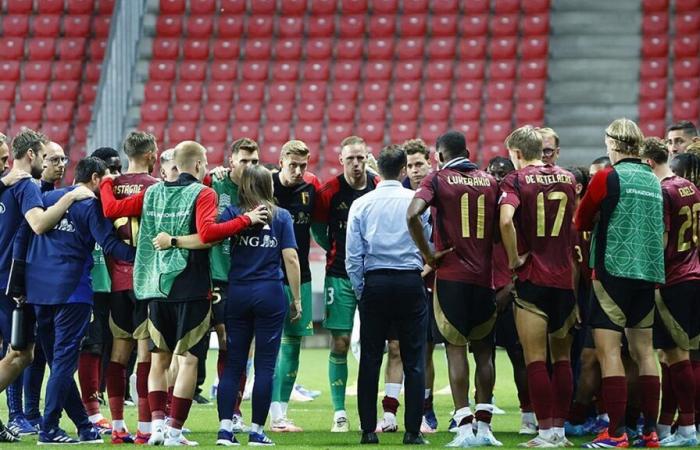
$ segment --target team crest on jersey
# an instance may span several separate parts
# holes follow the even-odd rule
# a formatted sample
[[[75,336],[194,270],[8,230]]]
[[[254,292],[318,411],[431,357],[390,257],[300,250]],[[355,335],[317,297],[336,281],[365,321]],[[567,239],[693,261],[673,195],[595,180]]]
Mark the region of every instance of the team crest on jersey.
[[[308,205],[310,196],[308,192],[302,192],[301,195],[301,201],[303,205]]]
[[[60,231],[68,232],[72,233],[75,232],[75,228],[73,224],[68,219],[64,218],[59,222],[59,223],[55,225],[54,229]]]
[[[1,202],[0,203],[0,214],[4,214],[6,210],[6,209],[5,205]]]

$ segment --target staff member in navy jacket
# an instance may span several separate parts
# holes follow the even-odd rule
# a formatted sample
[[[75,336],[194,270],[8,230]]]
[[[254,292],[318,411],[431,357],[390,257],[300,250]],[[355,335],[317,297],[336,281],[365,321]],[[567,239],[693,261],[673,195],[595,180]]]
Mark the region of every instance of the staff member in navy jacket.
[[[38,443],[78,443],[59,428],[60,413],[64,408],[77,427],[80,435],[80,442],[103,442],[89,421],[74,379],[77,368],[80,344],[89,324],[92,310],[93,296],[90,273],[93,263],[91,255],[96,242],[103,248],[105,254],[127,261],[134,261],[135,249],[123,243],[114,235],[111,222],[103,217],[101,205],[94,197],[74,203],[52,230],[40,235],[31,236],[26,254],[26,265],[25,274],[27,303],[33,305],[37,321],[37,334],[51,369],[46,392],[44,417]],[[83,186],[94,192],[98,190],[99,184],[107,169],[101,160],[89,157],[80,161],[76,168],[76,185],[48,192],[44,196],[44,206],[49,207],[78,187]],[[15,243],[15,256],[21,256],[21,242]]]

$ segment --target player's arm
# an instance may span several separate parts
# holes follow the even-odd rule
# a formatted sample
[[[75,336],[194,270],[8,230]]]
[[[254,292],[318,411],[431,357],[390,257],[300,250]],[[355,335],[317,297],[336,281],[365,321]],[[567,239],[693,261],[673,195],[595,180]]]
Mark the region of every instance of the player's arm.
[[[216,242],[237,234],[252,225],[263,224],[268,220],[269,213],[264,206],[259,206],[254,210],[222,222],[217,223],[218,210],[217,205],[217,197],[215,191],[210,188],[205,188],[199,194],[196,201],[196,223],[197,231],[202,243],[208,244]]]
[[[333,188],[329,181],[321,188],[317,192],[317,197],[314,205],[314,209],[312,214],[311,235],[313,238],[325,251],[329,251],[331,247],[331,240],[329,234],[329,229],[328,225],[330,210],[330,203],[333,192]]]
[[[179,236],[175,237],[176,240],[175,247],[190,250],[204,250],[210,248],[219,243],[217,242],[211,243],[203,243],[198,233],[184,236]],[[161,232],[152,240],[155,250],[167,250],[173,247],[173,243],[172,236],[166,232]]]
[[[591,231],[598,219],[598,214],[600,210],[602,202],[607,195],[607,190],[608,174],[612,172],[612,168],[606,168],[596,173],[589,183],[586,192],[579,205],[574,217],[574,223],[578,231]]]
[[[423,199],[415,197],[409,205],[407,212],[407,221],[409,232],[413,240],[426,261],[433,267],[434,267],[430,262],[430,257],[433,257],[433,252],[425,235],[424,224],[422,218],[428,208],[428,204]]]
[[[94,202],[87,211],[87,216],[90,232],[94,240],[102,247],[104,254],[122,261],[133,262],[135,258],[136,251],[135,247],[128,245],[116,236],[112,222],[103,216],[99,202]]]
[[[26,172],[20,170],[12,169],[4,176],[0,180],[0,194],[2,194],[6,189],[15,184],[23,179],[30,177],[30,174]]]
[[[29,225],[26,221],[22,221],[19,228],[15,234],[15,238],[13,242],[13,260],[26,261],[26,256],[29,244],[33,233]]]
[[[280,221],[282,225],[279,238],[279,244],[282,251],[282,259],[285,265],[287,279],[292,296],[292,302],[290,306],[290,320],[295,321],[301,318],[302,309],[301,302],[301,274],[297,248],[296,238],[294,232],[293,222],[290,214],[286,211],[278,211]]]
[[[26,211],[24,215],[27,222],[35,234],[42,234],[52,229],[61,219],[68,209],[74,202],[90,198],[95,198],[95,194],[85,186],[79,186],[61,197],[57,202],[50,207],[46,209],[35,207]]]
[[[360,225],[361,217],[361,211],[356,207],[357,203],[353,203],[350,208],[348,218],[346,234],[346,249],[345,268],[354,291],[357,298],[361,297],[364,285],[364,257],[366,252],[363,244],[362,233]]]
[[[113,178],[109,177],[104,177],[100,185],[100,195],[104,216],[110,219],[115,219],[123,217],[139,217],[142,211],[145,192],[147,190],[143,190],[137,194],[118,201],[113,192]]]
[[[501,234],[501,238],[508,257],[509,265],[509,269],[514,269],[523,265],[528,255],[519,255],[517,248],[517,235],[514,222],[513,220],[516,209],[513,205],[507,204],[503,204],[500,206],[499,227]]]

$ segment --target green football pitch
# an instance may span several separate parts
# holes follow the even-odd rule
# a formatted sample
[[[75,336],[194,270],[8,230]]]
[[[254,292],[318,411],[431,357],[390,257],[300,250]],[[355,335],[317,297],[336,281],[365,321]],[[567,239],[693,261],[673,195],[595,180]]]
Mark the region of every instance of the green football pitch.
[[[350,433],[330,433],[333,414],[330,399],[327,376],[328,351],[320,349],[302,349],[298,382],[307,388],[322,391],[320,397],[310,402],[290,402],[288,416],[304,429],[303,433],[286,434],[268,433],[278,446],[289,448],[368,448],[359,445],[360,435],[356,396],[348,395],[347,408],[351,429]],[[518,435],[520,420],[517,397],[510,364],[505,352],[498,350],[496,362],[497,377],[495,390],[496,404],[507,412],[503,415],[494,415],[493,426],[495,436],[507,447],[514,447],[528,439]],[[218,423],[215,402],[209,405],[194,405],[185,426],[192,430],[188,438],[199,442],[200,447],[214,448]],[[448,393],[435,394],[435,408],[439,422],[439,432],[426,436],[432,447],[442,447],[451,440],[453,435],[447,431],[452,405],[451,398]],[[436,349],[434,358],[436,369],[436,390],[440,391],[448,385],[445,355],[444,350]],[[399,410],[399,433],[379,434],[381,447],[397,447],[401,445],[403,427],[402,423],[403,405]],[[215,379],[216,351],[210,351],[207,363],[208,368],[204,391],[207,396]],[[351,355],[349,359],[349,391],[355,391],[358,363]],[[0,449],[36,446],[36,437],[24,437],[19,444],[0,444]],[[136,423],[136,407],[125,407],[125,418],[129,427],[135,431]],[[76,431],[65,415],[61,425],[72,435]],[[250,402],[246,400],[243,404],[244,419],[248,424],[250,416]],[[0,407],[0,416],[6,423],[7,413],[6,404],[3,398]],[[247,445],[247,436],[243,435],[239,439],[242,445]],[[103,406],[103,414],[108,417],[108,408]],[[377,398],[378,409],[381,409],[381,397]],[[383,396],[383,379],[380,383],[380,392]],[[572,439],[579,445],[584,439]]]

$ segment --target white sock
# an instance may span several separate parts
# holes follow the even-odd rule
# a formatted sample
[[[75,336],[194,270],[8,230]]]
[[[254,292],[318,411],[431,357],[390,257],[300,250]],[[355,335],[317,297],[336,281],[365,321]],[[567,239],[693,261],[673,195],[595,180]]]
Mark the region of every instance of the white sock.
[[[161,432],[165,427],[165,421],[162,419],[157,419],[152,421],[152,426],[154,430],[159,430],[160,428]]]
[[[661,424],[657,424],[657,428],[658,436],[661,438],[668,437],[671,433],[671,425]]]
[[[233,424],[232,420],[228,419],[224,419],[220,421],[220,429],[225,431],[232,432],[233,428]]]
[[[521,414],[522,420],[523,422],[535,424],[536,422],[536,416],[534,412],[522,412]]]
[[[488,423],[481,421],[477,421],[477,433],[486,433],[490,431],[490,426]]]
[[[610,421],[609,417],[607,413],[602,413],[604,414],[599,414],[597,417],[598,420],[603,420],[608,422]]]
[[[281,419],[283,416],[282,410],[280,402],[272,402],[270,405],[270,416],[272,421],[276,421]]]
[[[565,431],[563,427],[554,427],[551,429],[554,435],[561,438],[565,437]]]
[[[473,415],[471,410],[469,406],[466,407],[458,409],[460,410],[455,411],[454,418],[455,422],[459,427],[461,420],[469,416]]]
[[[263,427],[260,425],[253,423],[251,425],[251,432],[261,434],[263,433]]]
[[[398,399],[399,396],[401,391],[402,385],[401,383],[385,383],[385,394],[386,396],[391,398]]]
[[[552,439],[553,435],[553,430],[551,429],[545,429],[547,430],[540,429],[539,432],[539,434],[541,438],[546,440],[549,441]]]
[[[91,423],[95,423],[103,419],[104,418],[101,413],[96,413],[98,414],[91,415],[89,416],[89,420]]]
[[[691,425],[689,426],[679,426],[677,431],[681,436],[686,437],[694,437],[692,436],[696,433],[695,429],[695,426]]]
[[[120,431],[124,431],[125,429],[125,425],[124,420],[113,420],[112,422],[112,426],[113,430]]]
[[[424,399],[428,399],[430,397],[432,390],[433,389],[425,389],[424,392]]]
[[[347,419],[347,415],[345,410],[339,410],[334,412],[334,421],[336,421],[340,418],[342,417]]]
[[[168,433],[169,433],[169,437],[174,438],[179,438],[181,435],[181,429],[170,427]]]
[[[280,402],[280,405],[283,417],[286,417],[287,415],[288,407],[288,403],[286,402]]]
[[[152,423],[150,422],[138,422],[137,428],[139,432],[144,433],[151,433],[152,427]]]

